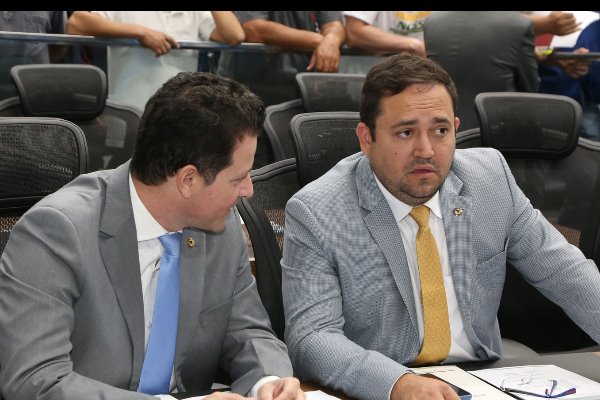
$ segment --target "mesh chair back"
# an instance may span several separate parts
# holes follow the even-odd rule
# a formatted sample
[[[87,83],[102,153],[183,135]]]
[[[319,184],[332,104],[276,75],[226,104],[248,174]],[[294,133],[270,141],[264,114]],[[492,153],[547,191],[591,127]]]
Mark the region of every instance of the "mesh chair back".
[[[365,75],[359,74],[329,73],[304,72],[296,74],[296,78],[306,112],[343,111],[359,111],[362,88],[365,80]]]
[[[317,112],[299,114],[291,119],[290,128],[295,149],[297,163],[299,184],[303,186],[324,174],[343,158],[361,150],[355,131],[360,118],[358,112]]]
[[[600,144],[578,137],[580,112],[579,104],[566,97],[525,93],[486,93],[476,96],[476,108],[481,125],[481,141],[483,145],[496,148],[504,154],[515,180],[534,206],[564,235],[568,242],[579,247],[586,256],[600,262],[600,242],[599,238],[600,216],[600,175]],[[562,310],[525,281],[512,265],[508,264],[503,294],[498,315],[502,336],[519,341],[539,352],[564,351],[582,348],[595,344]],[[457,146],[462,148],[478,146],[477,133],[475,129],[457,134]],[[558,330],[547,330],[548,323],[562,328]]]
[[[499,92],[479,93],[475,98],[475,106],[481,129],[482,140],[484,146],[497,148],[508,158],[520,157],[533,158],[539,157],[544,159],[553,158],[557,159],[566,157],[577,145],[579,123],[581,116],[581,106],[571,98],[564,96],[533,93]]]
[[[137,127],[142,113],[136,107],[107,100],[107,86],[105,72],[95,66],[79,64],[33,64],[14,66],[10,71],[19,93],[19,98],[10,98],[0,102],[0,116],[27,116],[64,118],[73,122],[80,126],[86,136],[89,152],[89,171],[102,169],[113,168],[128,160],[132,155]]]
[[[283,103],[269,106],[266,109],[266,114],[263,128],[272,148],[275,161],[278,161],[295,157],[291,136],[289,130],[289,123],[293,116],[305,112],[301,99],[294,99]]]
[[[285,225],[285,206],[288,200],[300,188],[297,181],[296,166],[294,158],[277,162],[250,172],[254,188],[254,195],[250,198],[242,198],[238,203],[238,209],[245,223],[252,243],[256,266],[256,279],[258,291],[264,306],[270,318],[273,329],[279,338],[283,340],[285,322],[284,319],[281,283],[282,279],[280,261],[282,257],[283,237]]]
[[[52,118],[35,118],[22,117],[18,118],[0,118],[0,250],[4,249],[13,226],[24,212],[43,197],[57,190],[82,173],[87,172],[87,147],[84,135],[80,128],[68,121]]]

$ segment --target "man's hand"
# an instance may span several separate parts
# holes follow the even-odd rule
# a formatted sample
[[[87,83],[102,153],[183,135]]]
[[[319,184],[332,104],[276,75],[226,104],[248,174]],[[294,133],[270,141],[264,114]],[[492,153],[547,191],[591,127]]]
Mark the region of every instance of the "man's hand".
[[[398,379],[392,389],[391,400],[461,400],[454,390],[449,385],[442,381],[413,374],[405,374]]]
[[[141,45],[150,49],[155,53],[156,57],[166,54],[170,51],[172,47],[176,48],[180,47],[177,41],[172,37],[164,33],[147,27],[143,27],[143,32],[139,39]]]
[[[337,72],[339,68],[340,52],[339,46],[336,40],[331,36],[324,36],[317,48],[313,51],[311,59],[307,68],[308,71],[329,72]]]
[[[258,391],[258,400],[304,400],[306,397],[300,386],[300,382],[295,378],[280,378],[280,379],[263,384]]]
[[[588,74],[589,72],[590,61],[573,59],[561,59],[556,62],[564,72],[572,78],[577,79]],[[576,53],[587,53],[590,51],[585,48],[580,48],[573,51]]]
[[[232,393],[220,392],[216,392],[204,398],[204,400],[242,400],[246,399],[246,398],[238,394]]]
[[[562,11],[552,11],[547,17],[548,31],[554,35],[563,36],[580,30],[581,23],[577,23],[575,16],[571,13]]]

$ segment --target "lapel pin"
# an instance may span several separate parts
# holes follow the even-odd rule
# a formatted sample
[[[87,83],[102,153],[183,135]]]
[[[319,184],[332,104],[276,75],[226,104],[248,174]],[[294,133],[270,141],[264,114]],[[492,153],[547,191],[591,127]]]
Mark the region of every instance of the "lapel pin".
[[[187,240],[187,245],[190,249],[191,248],[195,247],[195,240],[193,238],[189,237]]]
[[[453,210],[454,217],[455,216],[462,216],[464,211],[464,209],[459,207],[458,207]]]

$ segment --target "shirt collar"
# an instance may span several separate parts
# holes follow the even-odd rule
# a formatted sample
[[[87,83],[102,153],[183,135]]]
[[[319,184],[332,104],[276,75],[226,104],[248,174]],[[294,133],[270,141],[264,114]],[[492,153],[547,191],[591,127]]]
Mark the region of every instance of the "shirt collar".
[[[399,222],[405,218],[409,214],[413,207],[399,200],[384,187],[375,174],[373,174],[375,180],[391,209],[396,221]],[[426,205],[437,218],[442,219],[441,208],[439,196],[439,189],[432,198],[423,204]]]
[[[129,181],[130,195],[138,242],[144,241],[157,238],[167,233],[168,233],[155,219],[147,209],[139,197],[136,190],[130,172],[129,175]]]

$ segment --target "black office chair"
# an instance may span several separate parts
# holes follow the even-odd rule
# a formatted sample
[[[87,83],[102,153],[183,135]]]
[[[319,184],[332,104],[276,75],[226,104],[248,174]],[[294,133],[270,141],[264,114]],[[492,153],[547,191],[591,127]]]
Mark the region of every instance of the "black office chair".
[[[283,237],[285,225],[285,206],[290,197],[300,189],[297,180],[296,166],[294,158],[280,161],[252,171],[250,175],[254,186],[254,195],[250,198],[243,198],[238,202],[237,206],[241,216],[244,221],[253,246],[256,266],[256,271],[255,275],[259,294],[271,321],[273,329],[279,338],[283,341],[285,324],[284,316],[281,284],[282,280],[280,261],[282,257]]]
[[[302,72],[295,75],[300,91],[304,107],[307,112],[342,111],[359,111],[362,88],[366,75],[358,74],[332,73]]]
[[[74,122],[84,131],[89,148],[89,171],[102,169],[113,168],[128,160],[132,156],[137,126],[142,112],[133,106],[116,103],[107,99],[107,85],[105,73],[99,68],[91,65],[77,64],[34,64],[14,66],[10,71],[20,96],[0,101],[0,117],[21,116],[62,118]]]
[[[81,129],[71,122],[55,118],[42,118],[17,117],[13,118],[0,118],[0,252],[3,251],[13,226],[25,211],[45,196],[57,190],[81,174],[87,172],[88,165],[86,139]]]
[[[294,153],[291,135],[289,131],[289,123],[293,116],[305,112],[302,99],[295,99],[282,103],[266,107],[265,118],[263,129],[270,143],[273,153],[274,161],[278,161],[295,157]]]
[[[587,257],[600,263],[600,147],[600,143],[578,137],[581,110],[579,104],[568,97],[543,94],[500,92],[496,93],[483,93],[476,96],[475,102],[481,131],[479,136],[476,128],[457,134],[457,147],[461,148],[477,146],[494,147],[503,153],[518,185],[536,208],[560,231],[571,244],[578,246]],[[528,284],[512,266],[508,264],[504,290],[498,315],[502,336],[516,340],[540,352],[555,352],[581,349],[596,343],[571,321],[561,309]]]
[[[290,131],[292,135],[298,168],[298,179],[301,187],[324,174],[338,162],[345,157],[360,151],[360,145],[355,130],[360,118],[358,112],[317,112],[313,113],[305,113],[294,116],[290,122]]]

